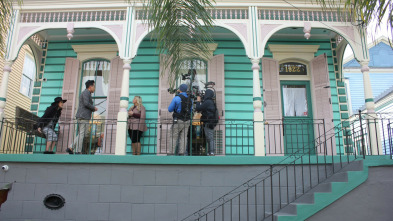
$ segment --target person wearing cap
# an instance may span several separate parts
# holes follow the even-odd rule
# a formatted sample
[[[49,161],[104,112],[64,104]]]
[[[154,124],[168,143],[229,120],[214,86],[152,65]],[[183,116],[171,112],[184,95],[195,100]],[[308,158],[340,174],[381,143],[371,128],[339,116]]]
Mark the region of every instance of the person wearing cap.
[[[189,87],[185,84],[181,84],[178,90],[179,94],[173,98],[167,110],[171,113],[173,112],[173,116],[174,122],[171,128],[171,133],[172,137],[169,137],[168,155],[172,155],[176,153],[176,144],[178,144],[178,155],[183,155],[187,152],[186,145],[187,144],[186,140],[190,124],[190,117],[192,110],[192,101],[188,96],[186,92]]]
[[[93,106],[93,102],[91,94],[95,92],[95,84],[94,80],[89,80],[85,82],[86,89],[82,92],[79,98],[79,106],[76,115],[77,122],[78,128],[78,135],[77,135],[71,148],[67,148],[66,151],[71,154],[74,152],[79,154],[82,150],[83,142],[84,138],[88,132],[89,124],[90,118],[91,120],[92,113],[98,110],[97,107]],[[72,148],[73,147],[75,147],[75,150]]]
[[[51,105],[45,111],[43,116],[39,119],[38,124],[38,130],[39,132],[44,134],[47,140],[46,147],[44,154],[54,154],[53,150],[55,145],[58,140],[58,137],[54,130],[59,119],[60,118],[63,105],[67,100],[64,100],[60,97],[56,97]]]

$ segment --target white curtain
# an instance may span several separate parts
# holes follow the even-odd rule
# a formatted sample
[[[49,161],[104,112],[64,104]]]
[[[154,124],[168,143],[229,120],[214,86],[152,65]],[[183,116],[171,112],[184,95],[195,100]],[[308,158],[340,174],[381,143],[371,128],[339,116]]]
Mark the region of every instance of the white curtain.
[[[307,100],[306,93],[306,88],[287,88],[285,85],[283,89],[284,110],[284,116],[308,116]]]

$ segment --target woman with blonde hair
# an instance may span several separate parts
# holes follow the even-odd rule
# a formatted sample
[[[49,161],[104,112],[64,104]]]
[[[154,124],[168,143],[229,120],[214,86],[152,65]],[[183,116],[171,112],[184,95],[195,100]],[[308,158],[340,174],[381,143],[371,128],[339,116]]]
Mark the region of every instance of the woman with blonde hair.
[[[133,155],[140,155],[141,153],[141,145],[140,140],[142,136],[143,132],[147,131],[147,127],[145,122],[146,116],[146,112],[145,108],[142,104],[142,100],[140,96],[135,96],[133,100],[133,105],[128,111],[129,118],[128,121],[128,131],[130,138],[132,142],[132,151]]]

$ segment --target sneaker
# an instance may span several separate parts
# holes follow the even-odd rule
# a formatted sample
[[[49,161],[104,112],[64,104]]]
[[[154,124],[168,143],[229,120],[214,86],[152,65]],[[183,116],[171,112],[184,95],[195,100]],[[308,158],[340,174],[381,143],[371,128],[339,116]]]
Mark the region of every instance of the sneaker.
[[[209,156],[215,156],[215,153],[209,153]]]

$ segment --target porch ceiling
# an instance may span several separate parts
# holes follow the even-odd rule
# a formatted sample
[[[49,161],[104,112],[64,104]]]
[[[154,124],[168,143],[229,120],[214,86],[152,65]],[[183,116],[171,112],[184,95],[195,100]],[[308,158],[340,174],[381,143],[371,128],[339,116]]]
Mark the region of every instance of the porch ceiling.
[[[106,32],[100,29],[94,28],[85,28],[83,29],[75,29],[75,31],[73,35],[74,36],[71,41],[80,40],[113,40],[112,36],[110,35]],[[67,30],[65,29],[47,29],[49,30],[44,30],[38,33],[43,37],[43,38],[49,41],[68,41],[67,34]]]
[[[292,39],[299,40],[303,40],[305,39],[304,35],[303,28],[285,28],[275,33],[271,38],[273,40],[285,40]],[[310,40],[315,39],[330,39],[335,37],[336,33],[327,29],[317,29],[313,28],[315,29],[311,29],[311,35]]]

